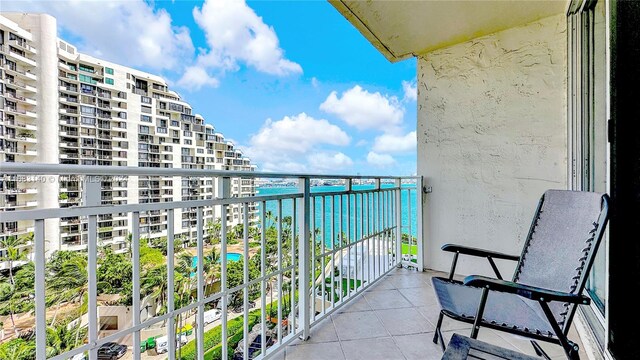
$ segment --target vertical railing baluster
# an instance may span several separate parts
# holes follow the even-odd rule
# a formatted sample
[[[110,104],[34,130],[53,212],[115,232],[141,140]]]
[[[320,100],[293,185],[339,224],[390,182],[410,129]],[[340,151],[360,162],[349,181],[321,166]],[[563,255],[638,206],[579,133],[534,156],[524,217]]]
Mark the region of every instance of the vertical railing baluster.
[[[398,267],[402,267],[402,220],[401,207],[401,196],[402,180],[399,178],[395,180],[395,187],[397,188],[395,191],[395,205],[394,209],[395,213],[395,221],[396,255],[396,264]]]
[[[292,333],[296,331],[295,310],[295,298],[294,294],[297,287],[296,284],[296,247],[295,240],[297,228],[297,203],[296,199],[292,199],[292,205],[291,238],[286,240],[288,240],[291,242],[291,265],[292,267],[290,279],[290,291],[291,295],[289,300],[290,306],[290,312],[289,316],[291,320],[287,325],[292,329]]]
[[[350,296],[351,292],[351,242],[352,238],[351,229],[351,198],[352,182],[350,178],[345,180],[347,194],[346,195],[346,222],[347,246],[346,250],[347,264],[347,272],[346,276],[347,288],[347,296]],[[344,264],[342,267],[344,268]]]
[[[130,244],[132,256],[132,262],[133,266],[132,271],[132,285],[133,289],[132,301],[133,321],[132,325],[136,326],[140,324],[140,233],[139,229],[140,225],[140,213],[137,211],[132,213],[132,221],[133,225],[132,230],[132,240]],[[133,356],[135,360],[140,360],[140,330],[134,332],[133,337]],[[91,229],[91,218],[90,221],[90,238],[92,233]]]
[[[300,200],[299,212],[297,217],[299,225],[298,237],[299,241],[299,264],[300,268],[299,287],[299,317],[302,329],[301,339],[306,340],[309,338],[310,319],[309,305],[310,295],[309,289],[310,283],[310,248],[309,234],[310,228],[310,191],[310,178],[301,178],[298,182],[299,190],[304,194]],[[295,274],[295,266],[293,271]]]
[[[87,258],[88,292],[88,308],[87,312],[88,320],[88,342],[93,345],[98,338],[98,328],[97,324],[98,320],[97,305],[97,256],[98,246],[97,241],[98,225],[97,227],[98,216],[94,214],[88,216],[88,245],[87,250],[88,254]],[[83,197],[85,206],[99,206],[101,203],[101,184],[100,177],[96,176],[87,176],[84,181]],[[97,359],[97,349],[95,348],[89,352],[89,359],[93,360]],[[134,345],[136,338],[136,333],[139,345],[139,331],[134,334]],[[134,266],[133,273],[134,277],[133,282],[133,286],[135,286],[135,280],[136,270]],[[138,228],[138,223],[134,222],[134,229]],[[139,322],[139,313],[138,315],[138,324]],[[136,319],[134,316],[134,324]],[[135,296],[135,291],[132,296]]]
[[[202,303],[204,298],[204,254],[203,245],[204,247],[203,234],[204,227],[203,220],[203,208],[199,206],[196,210],[196,228],[197,234],[196,238],[197,242],[197,263],[196,267],[197,275],[197,286],[198,286],[196,294],[198,303],[197,312],[196,331],[196,343],[198,359],[204,359],[204,339],[203,335],[204,331],[204,304]]]
[[[243,311],[244,309],[243,318],[243,359],[248,360],[249,350],[248,336],[249,332],[249,286],[247,285],[249,282],[249,243],[248,236],[249,232],[248,211],[248,203],[244,202],[242,207],[243,225],[243,251],[244,255],[243,266],[243,281],[244,286],[243,291]]]
[[[228,294],[227,265],[227,229],[228,225],[227,212],[228,205],[224,204],[221,207],[221,291],[222,295],[221,300],[222,304],[221,327],[222,354],[228,354],[228,333],[227,329],[228,309]],[[230,198],[231,180],[229,177],[219,177],[217,180],[216,192],[217,190],[216,198],[225,200]]]
[[[176,333],[175,324],[175,317],[173,313],[175,309],[174,295],[175,291],[175,284],[174,273],[175,269],[174,260],[175,253],[174,244],[175,239],[174,236],[174,209],[169,209],[167,217],[167,283],[168,281],[167,290],[167,313],[170,314],[168,321],[167,332],[168,330],[168,347],[169,359],[173,360],[175,358],[176,342],[175,337]]]
[[[336,253],[335,230],[335,196],[331,196],[331,212],[330,210],[331,218],[330,224],[331,248],[331,301],[332,309],[335,305],[335,267],[336,269],[335,262]]]
[[[366,224],[367,234],[366,232],[367,240],[367,252],[366,256],[367,262],[367,283],[371,283],[372,258],[371,235],[371,224],[370,217],[371,213],[370,206],[370,193],[366,193],[366,214],[367,212],[366,220]]]
[[[364,223],[364,215],[366,211],[364,207],[365,206],[364,201],[364,194],[359,194],[360,202],[360,219],[359,223],[360,229],[360,240],[359,244],[360,250],[360,290],[364,285],[364,273],[365,275],[364,260],[365,255],[364,248],[364,238],[365,234]]]
[[[322,298],[323,300],[321,306],[323,314],[326,312],[326,264],[327,260],[326,255],[326,222],[325,205],[326,197],[320,194],[321,201],[320,205],[321,219],[321,264],[321,284]]]
[[[45,359],[47,343],[46,336],[47,323],[46,318],[46,290],[45,277],[46,271],[45,266],[46,262],[45,251],[45,220],[41,219],[36,219],[34,226],[34,260],[33,258],[35,269],[34,273],[35,279],[35,299],[36,349],[36,359]]]
[[[418,177],[416,184],[416,231],[417,253],[417,264],[418,268],[417,270],[421,272],[424,271],[424,245],[422,237],[423,237],[423,212],[423,205],[422,201],[423,197],[422,193],[423,185],[423,177]]]
[[[316,233],[316,227],[315,210],[316,206],[315,197],[311,196],[309,197],[310,204],[310,226],[311,246],[310,250],[311,256],[311,265],[309,273],[310,279],[311,292],[310,296],[311,296],[310,302],[311,310],[310,316],[312,321],[315,322],[316,318],[316,300],[315,302],[317,296],[316,291],[316,279],[315,272],[317,264],[316,263],[316,244],[317,240]]]
[[[282,342],[282,295],[283,297],[282,286],[283,279],[282,270],[282,217],[283,213],[282,210],[282,200],[278,199],[278,203],[277,240],[278,272],[277,282],[278,288],[278,305],[277,318],[278,324],[277,333],[278,343],[281,344]]]
[[[409,254],[408,252],[409,261],[412,267],[414,266],[412,261],[413,245],[412,225],[412,221],[411,198],[411,190],[412,189],[408,188],[407,193],[407,217],[409,245]]]
[[[337,256],[338,266],[338,272],[339,282],[338,286],[339,296],[339,302],[343,302],[343,290],[344,268],[343,264],[344,260],[344,249],[342,249],[344,241],[344,236],[343,225],[344,219],[343,208],[344,203],[342,194],[337,196],[339,199],[339,210],[338,214],[339,218],[339,227],[337,239],[338,239],[338,243],[336,247],[339,249],[339,254],[334,254],[334,256]]]
[[[358,223],[359,225],[358,216],[359,212],[358,211],[358,202],[359,194],[355,193],[354,196],[354,241],[356,241],[354,245],[355,257],[354,262],[355,260],[354,271],[354,291],[357,292],[359,288],[358,281],[358,262],[359,257],[358,255],[359,251],[358,250],[360,242],[360,239],[358,235]]]
[[[262,201],[260,208],[261,240],[260,238],[261,250],[261,260],[260,271],[262,280],[261,283],[261,348],[261,354],[265,355],[267,354],[266,341],[266,306],[267,308],[266,299],[266,260],[267,262],[266,253],[266,201]]]

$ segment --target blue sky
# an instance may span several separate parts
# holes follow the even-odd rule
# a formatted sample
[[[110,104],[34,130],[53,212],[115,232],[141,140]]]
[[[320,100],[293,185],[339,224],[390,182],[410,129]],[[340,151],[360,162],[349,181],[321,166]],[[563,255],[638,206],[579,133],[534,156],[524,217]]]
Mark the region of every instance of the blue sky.
[[[57,17],[60,37],[78,45],[81,51],[122,64],[161,75],[210,123],[244,150],[258,166],[260,170],[356,174],[383,174],[408,175],[416,172],[415,139],[416,114],[415,83],[416,65],[413,59],[391,64],[326,1],[259,1],[255,2],[208,0],[204,2],[186,1],[131,1],[82,3],[77,1],[6,2],[6,10],[47,12]]]

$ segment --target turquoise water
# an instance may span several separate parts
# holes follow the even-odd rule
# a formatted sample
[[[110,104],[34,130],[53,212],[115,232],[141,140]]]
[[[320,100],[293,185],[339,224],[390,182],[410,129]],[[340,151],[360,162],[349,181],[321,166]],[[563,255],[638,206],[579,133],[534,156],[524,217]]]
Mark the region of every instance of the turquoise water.
[[[402,229],[403,233],[411,233],[414,237],[416,233],[416,188],[414,184],[404,184],[402,192],[403,207],[402,210]],[[340,203],[338,199],[333,208],[331,198],[326,198],[324,207],[325,217],[325,241],[330,247],[331,239],[331,231],[330,227],[332,215],[334,220],[334,234],[339,233],[340,219]],[[350,238],[360,238],[361,234],[360,223],[360,217],[363,205],[360,199],[355,203],[354,196],[351,196],[351,234]],[[258,196],[288,194],[297,192],[296,187],[258,187]],[[314,213],[315,220],[313,225],[316,229],[320,229],[322,216],[321,208],[322,198],[316,196]],[[316,186],[311,188],[312,193],[335,192],[344,190],[345,186]],[[282,216],[291,216],[293,209],[293,200],[282,200]],[[278,216],[278,201],[268,201],[266,204],[266,210],[271,212],[274,218]],[[346,196],[342,196],[342,205],[343,213],[342,217],[343,229],[346,234],[347,213]],[[362,190],[373,189],[375,185],[354,185],[353,190]],[[393,187],[393,184],[382,184],[382,189]],[[358,222],[358,231],[354,230],[352,225]],[[364,203],[364,210],[369,204],[369,210],[372,211],[371,204]],[[407,199],[408,195],[410,199],[410,211],[407,205]],[[358,214],[358,221],[355,217],[356,211]],[[258,208],[260,209],[262,203],[258,203]],[[266,219],[268,225],[270,220]]]
[[[227,253],[227,261],[232,261],[236,262],[240,260],[242,258],[242,254],[230,252],[231,253]],[[197,266],[198,259],[197,255],[192,257],[192,262],[191,264],[192,268],[196,268]],[[195,276],[195,273],[191,273],[191,277]],[[220,261],[221,260],[217,261],[220,262]]]

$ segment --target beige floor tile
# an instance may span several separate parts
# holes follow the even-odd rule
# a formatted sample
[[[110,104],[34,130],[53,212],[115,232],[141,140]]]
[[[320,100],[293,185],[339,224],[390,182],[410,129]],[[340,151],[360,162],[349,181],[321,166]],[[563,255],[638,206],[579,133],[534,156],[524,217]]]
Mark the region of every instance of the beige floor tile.
[[[371,308],[375,310],[380,309],[390,309],[408,307],[412,307],[411,303],[404,298],[398,290],[391,290],[369,291],[364,294]]]
[[[413,288],[407,288],[399,289],[400,293],[407,299],[411,302],[413,306],[430,306],[438,308],[439,306],[436,297],[432,288],[430,287],[415,287]]]
[[[402,308],[398,309],[375,310],[378,317],[382,322],[386,330],[392,335],[400,335],[420,333],[434,331],[433,325],[428,321],[414,308]]]
[[[386,338],[366,339],[346,341],[341,342],[342,348],[346,359],[351,360],[403,360],[405,359],[400,350],[396,345],[391,337]]]
[[[389,335],[387,331],[383,326],[381,322],[373,311],[361,312],[343,313],[332,316],[333,321],[338,337],[341,341],[346,340],[370,338],[387,336]]]
[[[393,336],[397,346],[400,350],[407,360],[440,360],[443,354],[439,344],[437,345],[432,342],[433,333],[423,333],[419,334]]]
[[[345,358],[339,342],[331,342],[327,343],[311,344],[308,343],[291,346],[287,346],[285,356],[285,360],[337,360]]]
[[[307,343],[318,343],[338,341],[338,337],[334,326],[331,317],[327,317],[314,326],[310,330],[310,337],[307,341]]]

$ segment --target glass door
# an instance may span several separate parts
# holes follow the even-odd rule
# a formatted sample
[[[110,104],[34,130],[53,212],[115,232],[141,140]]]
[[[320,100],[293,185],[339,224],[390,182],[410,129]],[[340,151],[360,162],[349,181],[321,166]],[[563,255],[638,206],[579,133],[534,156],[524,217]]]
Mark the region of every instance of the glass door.
[[[570,187],[575,190],[608,192],[608,168],[607,123],[608,116],[607,101],[607,83],[606,16],[605,1],[573,0],[568,15],[568,30],[569,102],[568,107],[569,131]],[[587,285],[587,291],[593,300],[595,316],[603,327],[606,310],[607,288],[606,280],[607,245],[607,237],[605,236],[597,254]]]

